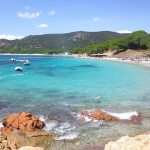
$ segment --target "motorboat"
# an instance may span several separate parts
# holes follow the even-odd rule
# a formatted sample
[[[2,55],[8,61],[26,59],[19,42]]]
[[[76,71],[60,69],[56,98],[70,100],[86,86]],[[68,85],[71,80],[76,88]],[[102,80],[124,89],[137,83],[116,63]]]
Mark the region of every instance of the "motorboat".
[[[23,69],[22,68],[17,66],[16,68],[15,66],[15,71],[23,71]]]
[[[30,65],[30,61],[28,60],[24,60],[23,64],[26,65]]]
[[[16,59],[14,58],[9,59],[12,61],[16,61]]]

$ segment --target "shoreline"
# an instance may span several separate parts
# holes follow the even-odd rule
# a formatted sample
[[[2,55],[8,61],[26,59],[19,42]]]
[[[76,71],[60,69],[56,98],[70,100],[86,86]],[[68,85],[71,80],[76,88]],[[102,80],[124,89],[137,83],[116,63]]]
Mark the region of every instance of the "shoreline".
[[[82,57],[78,56],[72,56],[75,58],[87,59],[98,60],[103,60],[117,62],[123,63],[136,65],[144,67],[150,67],[150,59],[149,61],[141,60],[140,61],[138,60],[134,61],[130,59],[124,60],[122,59],[124,58],[110,57],[97,58],[86,56],[80,56]]]
[[[138,131],[136,130],[136,126],[134,130],[130,130],[132,131],[130,134],[130,131],[122,131],[116,132],[115,133],[116,129],[120,130],[120,122],[119,123],[114,123],[114,125],[110,124],[109,127],[109,129],[105,130],[105,126],[101,128],[100,123],[102,122],[94,123],[96,122],[90,124],[86,123],[85,126],[85,133],[80,132],[81,130],[78,132],[70,131],[70,129],[74,128],[74,126],[74,124],[57,124],[56,128],[55,126],[53,130],[54,131],[58,131],[58,129],[64,129],[64,131],[62,130],[61,132],[65,132],[65,127],[67,127],[67,131],[69,129],[70,134],[68,133],[57,138],[56,142],[56,146],[55,144],[52,149],[55,149],[58,144],[62,149],[66,149],[62,146],[63,144],[63,140],[64,140],[66,145],[69,147],[69,143],[71,148],[75,142],[75,146],[76,145],[80,143],[86,146],[87,142],[88,143],[92,146],[95,144],[96,146],[103,145],[107,140],[107,142],[111,141],[115,140],[114,141],[129,133],[130,136],[136,136],[131,133],[134,132],[134,134],[139,134],[139,132],[140,130],[140,133],[144,133],[150,131],[146,128],[146,124],[143,124],[141,128],[140,124],[138,127]],[[78,58],[74,61],[79,60],[80,63],[80,58],[87,59],[87,63],[91,63],[91,64],[95,61],[90,61],[90,59],[104,61],[102,60],[111,61],[115,61],[117,65],[117,63],[127,63],[135,65],[137,62],[125,60],[114,58],[102,58],[84,57],[85,56],[80,57],[77,55],[46,55],[44,56],[49,56],[48,59],[51,59],[51,56],[54,57],[56,56],[56,59],[60,57],[60,59],[64,60],[63,56],[64,57],[73,58]],[[90,132],[86,131],[86,126],[90,125],[89,126],[90,130],[92,129],[92,132],[96,132],[94,136],[94,139],[90,134]],[[122,125],[124,125],[125,130],[130,129],[130,121],[129,124],[121,124]],[[12,57],[15,56],[14,57],[18,55],[18,57],[22,57],[23,55],[21,53],[20,56],[18,54],[14,55],[12,55]],[[32,55],[28,54],[26,54],[23,56],[28,56],[28,57],[32,58]],[[87,139],[86,140],[86,141],[82,143],[82,138]],[[74,138],[75,137],[75,139],[68,139],[68,137]],[[50,128],[51,126],[56,124],[49,124]],[[11,56],[8,57],[6,55],[6,59],[10,58]],[[93,126],[92,128],[92,124],[95,124],[95,127]],[[88,142],[88,137],[90,139],[90,142]],[[122,65],[120,64],[121,67],[125,67]],[[143,128],[146,129],[143,131],[142,127]],[[79,126],[75,126],[77,129],[78,127]],[[84,61],[83,59],[83,62],[86,62],[86,60]],[[109,62],[110,64],[114,62]],[[114,137],[111,137],[111,133],[112,135]],[[87,138],[85,138],[85,134],[87,137]],[[33,55],[37,55],[38,56],[37,54],[33,54]],[[98,127],[100,129],[98,130],[97,130]],[[89,137],[92,137],[91,140]],[[78,116],[78,112],[77,110],[77,114]],[[42,117],[41,115],[41,119],[42,121]],[[114,131],[114,133],[112,132],[110,131]],[[105,136],[103,136],[104,134],[105,132]],[[75,136],[77,135],[77,139]],[[67,139],[69,141],[67,143]],[[41,56],[39,55],[40,56],[36,58],[38,58]],[[44,57],[42,54],[41,57],[42,55],[44,59]],[[69,122],[71,121],[66,120]],[[72,58],[71,62],[73,60]],[[141,66],[140,63],[139,66]],[[44,118],[47,119],[47,117]],[[131,126],[135,127],[132,125],[131,125]],[[95,128],[97,129],[95,130],[94,128]],[[99,63],[101,62],[96,62]],[[134,70],[134,65],[133,68]],[[67,58],[66,60],[68,60]],[[52,121],[51,123],[53,123]],[[64,139],[65,137],[66,139]],[[82,63],[82,60],[81,61]],[[68,120],[68,117],[67,118]],[[106,133],[107,132],[109,133]],[[99,134],[96,134],[97,133]],[[102,136],[99,136],[100,135]],[[58,140],[59,139],[61,140]],[[94,147],[93,148],[94,150]]]
[[[132,64],[144,67],[148,67],[149,69],[150,65],[150,59],[149,57],[149,61],[141,60],[137,59],[139,60],[134,60],[121,58],[113,57],[106,57],[100,58],[85,56],[79,56],[75,54],[70,55],[58,54],[20,54],[4,53],[0,53],[0,56],[18,56],[16,55],[22,56],[20,55],[25,56],[30,56],[28,55],[35,56],[50,56],[59,57],[74,58],[88,59],[97,60],[102,60],[111,61],[123,63]]]

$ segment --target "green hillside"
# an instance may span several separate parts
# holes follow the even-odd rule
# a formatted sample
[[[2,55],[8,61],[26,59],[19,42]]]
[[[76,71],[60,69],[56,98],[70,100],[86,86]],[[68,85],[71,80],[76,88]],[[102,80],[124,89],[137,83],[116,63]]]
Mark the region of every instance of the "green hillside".
[[[149,34],[142,30],[141,30],[132,33],[125,37],[116,39],[109,40],[102,42],[98,44],[93,44],[84,48],[80,48],[74,49],[73,53],[89,53],[87,54],[96,53],[102,53],[109,50],[117,50],[118,53],[124,51],[128,49],[139,50],[150,49],[150,34]]]
[[[38,35],[34,35],[28,36],[20,40],[15,40],[11,41],[5,40],[0,40],[0,53],[58,53],[68,51],[70,50],[71,51],[78,48],[83,48],[88,46],[92,44],[95,44],[100,43],[104,41],[118,38],[125,37],[128,35],[126,34],[121,34],[114,32],[107,31],[97,32],[88,32],[78,31],[80,32],[75,32],[63,34],[52,34]]]

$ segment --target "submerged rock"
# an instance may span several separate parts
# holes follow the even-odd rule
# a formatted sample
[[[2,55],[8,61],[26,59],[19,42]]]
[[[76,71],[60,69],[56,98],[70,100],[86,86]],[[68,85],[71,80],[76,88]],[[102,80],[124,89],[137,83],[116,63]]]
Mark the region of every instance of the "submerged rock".
[[[105,145],[105,149],[103,150],[150,150],[150,133],[147,134],[139,135],[138,135],[134,137],[130,137],[126,136],[122,137],[118,140],[114,142],[109,142],[109,143]]]
[[[0,131],[5,132],[9,132],[15,129],[23,131],[30,131],[32,132],[37,130],[41,130],[45,125],[45,123],[44,122],[39,120],[38,118],[34,116],[30,113],[26,112],[22,112],[20,113],[16,113],[9,115],[4,118],[2,123],[4,127],[5,128],[1,128]]]
[[[133,115],[133,117],[132,115],[130,120],[124,120],[124,123],[129,124],[134,124],[141,125],[142,123],[142,119],[141,115],[135,116],[137,115]]]
[[[111,115],[106,112],[99,110],[101,109],[96,109],[94,110],[89,112],[87,111],[81,113],[81,115],[87,116],[93,119],[107,121],[114,121],[119,120],[117,118]]]

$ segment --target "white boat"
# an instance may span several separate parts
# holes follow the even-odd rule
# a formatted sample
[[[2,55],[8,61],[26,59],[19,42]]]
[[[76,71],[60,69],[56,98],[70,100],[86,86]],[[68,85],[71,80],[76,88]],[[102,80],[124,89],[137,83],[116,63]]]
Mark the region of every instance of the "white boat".
[[[30,65],[30,61],[28,60],[26,60],[22,63],[25,65]]]
[[[16,59],[14,58],[9,59],[12,61],[16,61]]]
[[[22,71],[24,70],[20,67],[15,67],[15,71]]]
[[[30,65],[30,62],[24,62],[26,63],[22,63],[25,65]]]

